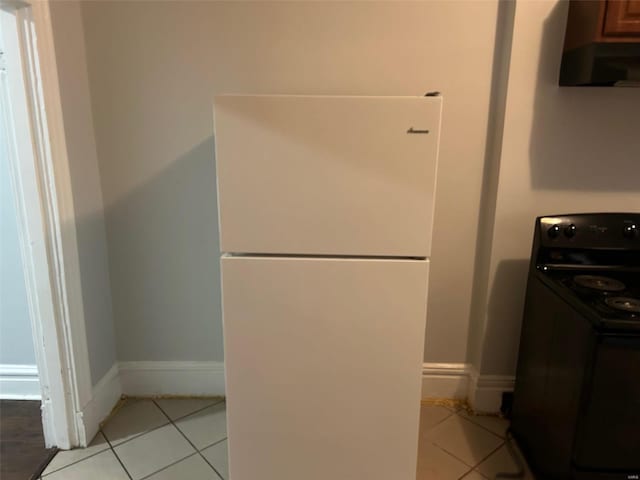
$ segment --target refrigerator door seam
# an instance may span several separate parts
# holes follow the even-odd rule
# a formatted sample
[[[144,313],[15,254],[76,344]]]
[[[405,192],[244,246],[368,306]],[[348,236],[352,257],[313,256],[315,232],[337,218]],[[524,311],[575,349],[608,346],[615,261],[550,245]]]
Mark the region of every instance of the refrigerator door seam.
[[[220,256],[225,257],[243,258],[247,257],[252,258],[289,258],[312,259],[327,259],[346,260],[350,259],[367,260],[394,260],[423,261],[428,259],[430,257],[418,256],[387,256],[365,255],[341,255],[319,254],[279,254],[226,252]]]

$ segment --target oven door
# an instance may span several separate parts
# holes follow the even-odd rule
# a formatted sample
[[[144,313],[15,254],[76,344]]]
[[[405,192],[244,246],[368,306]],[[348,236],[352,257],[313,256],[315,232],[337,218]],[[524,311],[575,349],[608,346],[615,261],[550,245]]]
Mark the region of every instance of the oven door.
[[[640,473],[640,336],[605,336],[600,337],[596,348],[591,383],[587,388],[582,419],[578,424],[574,463],[579,470],[594,470],[616,472]]]

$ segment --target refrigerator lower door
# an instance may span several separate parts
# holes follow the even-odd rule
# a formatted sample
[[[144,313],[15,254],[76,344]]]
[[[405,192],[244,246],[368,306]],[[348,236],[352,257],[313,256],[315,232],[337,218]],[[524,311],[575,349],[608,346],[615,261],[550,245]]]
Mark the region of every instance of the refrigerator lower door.
[[[224,329],[230,473],[232,480],[415,480],[416,469],[427,286],[429,261],[231,256],[222,258]]]

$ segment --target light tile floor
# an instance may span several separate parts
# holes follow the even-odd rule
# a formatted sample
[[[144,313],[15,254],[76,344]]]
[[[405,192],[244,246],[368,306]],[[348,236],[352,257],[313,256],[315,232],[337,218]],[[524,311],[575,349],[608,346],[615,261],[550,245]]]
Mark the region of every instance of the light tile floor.
[[[228,479],[227,455],[226,406],[223,398],[197,399],[128,399],[98,433],[88,448],[59,452],[43,473],[42,480],[143,480],[213,480]]]
[[[498,473],[517,473],[519,469],[505,443],[508,421],[497,416],[473,415],[462,409],[429,404],[422,404],[417,480],[479,480],[494,479]],[[534,480],[533,476],[526,466],[523,480]],[[520,453],[516,451],[520,464],[526,465]]]
[[[228,480],[226,417],[226,406],[222,398],[203,399],[130,399],[123,404],[96,436],[88,448],[59,452],[42,475],[44,480],[100,480],[104,479],[115,480]],[[513,473],[518,469],[504,443],[508,422],[497,417],[471,415],[464,410],[431,404],[423,404],[421,413],[419,455],[417,480],[478,480],[493,479],[498,472]],[[526,478],[534,479],[529,472]]]

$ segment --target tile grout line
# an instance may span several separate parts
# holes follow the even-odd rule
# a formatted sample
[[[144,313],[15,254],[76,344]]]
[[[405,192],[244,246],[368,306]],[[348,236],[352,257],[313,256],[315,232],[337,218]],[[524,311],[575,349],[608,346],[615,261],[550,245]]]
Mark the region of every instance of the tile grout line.
[[[102,433],[100,429],[97,433],[100,433],[108,444],[101,450],[97,452],[65,465],[61,467],[51,471],[45,474],[44,473],[38,478],[40,479],[50,475],[71,466],[92,458],[97,455],[111,449],[111,448],[106,437]],[[56,456],[62,452],[66,452],[64,450],[60,450],[56,455]],[[66,451],[71,451],[70,449]]]
[[[505,440],[501,438],[501,441],[499,445],[488,453],[486,456],[482,457],[480,461],[473,465],[468,463],[443,447],[434,442],[429,442],[433,445],[462,463],[466,466],[473,470],[483,462],[495,453],[503,446],[505,445]],[[465,475],[469,473],[468,471]]]
[[[474,470],[479,466],[485,461],[492,456],[500,449],[506,444],[506,441],[502,441],[499,445],[488,454],[480,460],[477,464],[472,467]],[[482,476],[481,472],[477,472],[480,473]]]
[[[220,479],[224,480],[224,478],[212,464],[206,459],[202,453],[185,434],[174,422],[155,400],[152,399],[153,402],[162,412],[169,420],[170,422],[176,429],[187,441],[196,451],[200,456],[213,470]],[[219,402],[213,405],[217,405],[222,402]],[[190,415],[185,416],[180,418],[185,418]],[[209,408],[208,406],[204,408]],[[205,409],[201,409],[200,411]]]
[[[130,480],[133,480],[133,478],[116,452],[107,436],[106,436],[100,427],[99,431],[103,436],[107,442],[109,446],[110,449],[124,470],[126,474]]]
[[[499,445],[499,446],[480,461],[476,466],[472,466],[468,463],[434,442],[430,442],[433,446],[437,448],[461,463],[466,467],[470,468],[457,479],[461,480],[467,475],[474,471],[479,474],[482,478],[486,479],[486,477],[475,469],[479,464],[483,462],[492,455],[500,448],[504,445],[504,442]]]
[[[179,463],[183,461],[196,455],[197,455],[197,451],[187,455],[187,456],[177,460],[174,462],[164,467],[145,476],[138,480],[145,480]]]
[[[448,455],[460,462],[465,466],[470,468],[472,471],[475,467],[471,465],[464,460],[455,455],[443,447],[433,442],[431,442],[432,445],[444,452]]]
[[[444,422],[453,416],[457,413],[449,410],[450,414],[445,417],[427,429],[427,431],[430,431],[436,428],[436,427]]]
[[[468,422],[473,423],[476,427],[480,427],[482,429],[486,432],[488,432],[495,437],[497,437],[504,442],[507,439],[501,435],[499,435],[495,432],[475,422],[469,418],[461,416],[463,415],[458,415],[461,419],[465,420]]]
[[[169,420],[171,422],[178,421],[183,419],[189,416],[193,415],[213,406],[215,406],[225,402],[224,397],[220,400],[193,411],[185,415],[180,416],[175,419],[171,419],[169,416],[156,401],[156,399],[151,399],[154,403],[163,413]]]
[[[460,462],[470,469],[464,473],[460,479],[474,470],[474,466],[470,465],[465,461],[461,459],[444,448],[432,441],[429,442],[429,443],[451,457]],[[451,413],[438,422],[430,427],[427,431],[431,431],[446,421],[454,416],[460,416],[458,411],[453,411],[446,407],[442,407],[448,410]]]
[[[202,453],[202,451],[199,451],[197,452],[200,456],[212,469],[218,476],[221,480],[224,480],[224,478],[216,468],[206,459]]]
[[[455,455],[436,443],[432,441],[430,443],[455,459],[461,462],[466,466],[470,468],[463,476],[468,474],[497,451],[500,448],[505,444],[505,439],[497,435],[493,432],[487,429],[464,417],[458,412],[452,412],[452,414],[446,417],[431,427],[428,431],[435,429],[439,425],[443,423],[454,415],[459,417],[461,419],[467,421],[475,426],[477,426],[490,433],[497,438],[501,440],[500,444],[487,455],[474,465],[471,465],[464,460]],[[479,471],[478,473],[484,477]]]
[[[137,434],[130,438],[121,442],[114,446],[101,427],[98,431],[98,434],[102,435],[107,445],[102,449],[81,459],[72,462],[42,475],[39,479],[43,479],[52,474],[90,459],[108,450],[112,451],[130,479],[132,478],[121,459],[116,453],[115,448],[137,439],[147,434],[171,424],[173,424],[180,433],[184,436],[178,427],[173,422],[159,405],[152,399],[143,399],[144,400],[151,400],[155,407],[159,409],[169,421],[153,428]],[[200,412],[211,407],[225,402],[224,398],[221,399],[187,414],[175,419],[179,420]],[[189,442],[197,451],[177,461],[179,462],[194,455],[200,451],[194,445]],[[202,450],[215,445],[227,439],[227,437],[206,446]],[[152,475],[169,467],[164,468],[149,475]]]
[[[501,437],[493,432],[470,420],[458,414],[459,417],[463,420],[465,420],[475,426],[477,426],[490,433],[497,438],[500,439],[499,445],[474,465],[470,465],[472,469],[475,469],[482,463],[495,453],[503,446],[506,444],[506,438]],[[447,453],[453,456],[457,459],[461,461],[466,465],[470,466],[467,462],[459,458],[450,452],[439,446],[433,443]]]
[[[487,477],[478,471],[474,468],[471,468],[470,470],[466,472],[463,476],[458,479],[458,480],[462,480],[467,476],[472,473],[476,473],[479,476],[484,480],[489,480],[488,477]]]
[[[471,415],[467,413],[467,417],[460,415],[459,415],[461,418],[466,420],[481,428],[490,433],[504,440],[506,440],[506,436],[504,436],[500,435],[480,424],[472,420]],[[501,418],[503,417],[495,416],[495,418]],[[487,415],[485,416],[487,417],[491,417],[493,416]]]
[[[144,398],[137,401],[150,401],[165,417],[169,421],[153,428],[140,433],[114,446],[112,444],[105,433],[100,428],[100,431],[111,449],[112,450],[130,478],[132,478],[128,471],[114,449],[139,438],[169,425],[173,425],[183,437],[186,437],[164,410],[159,406],[155,399],[151,398]],[[180,417],[177,420],[185,418],[206,409],[224,402],[224,397],[222,399]],[[192,456],[196,453],[199,453],[198,449],[187,439],[188,443],[197,451],[171,464],[170,466]],[[168,467],[163,467],[163,468],[152,473],[149,476],[159,472]],[[218,475],[220,474],[214,469]],[[147,476],[143,478],[149,478]],[[206,463],[210,465],[209,462]]]
[[[473,469],[475,468],[470,468],[470,469],[461,475],[457,480],[461,480],[475,470]]]
[[[219,440],[207,445],[197,451],[202,451],[219,444],[227,440],[229,438],[227,437],[222,438],[224,439]]]
[[[100,427],[100,431],[103,435],[111,447],[113,449],[139,438],[140,437],[147,434],[159,429],[171,423],[169,418],[169,421],[145,431],[139,433],[119,443],[114,447],[104,431]],[[146,399],[136,400],[139,401],[145,401],[150,400],[155,407],[159,408],[153,399]],[[167,415],[160,409],[163,414],[167,417]]]
[[[111,448],[116,448],[127,443],[139,438],[140,437],[173,423],[173,422],[160,406],[156,403],[155,399],[143,397],[143,398],[130,397],[126,400],[143,401],[149,401],[153,403],[155,407],[159,409],[164,415],[167,418],[168,422],[157,426],[143,432],[137,434],[119,443]],[[225,402],[224,397],[222,399],[216,402],[194,411],[188,414],[181,416],[175,420],[180,420],[203,410],[219,404]],[[111,446],[111,443],[108,439],[106,434],[100,430],[105,438]]]

